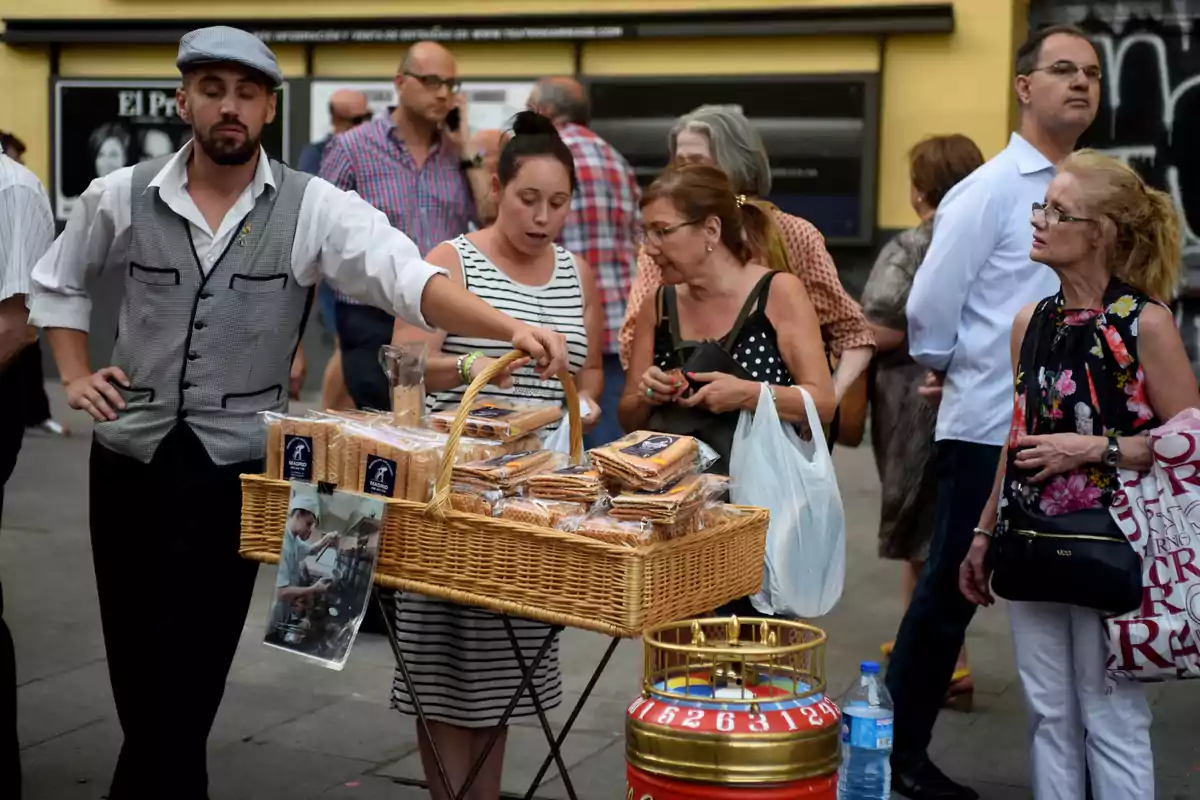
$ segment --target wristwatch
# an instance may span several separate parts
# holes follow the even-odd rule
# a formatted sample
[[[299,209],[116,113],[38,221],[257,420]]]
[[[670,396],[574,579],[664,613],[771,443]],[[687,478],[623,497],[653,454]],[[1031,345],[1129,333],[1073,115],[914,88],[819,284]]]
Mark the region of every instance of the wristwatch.
[[[1109,435],[1108,437],[1108,443],[1102,457],[1102,462],[1105,466],[1115,469],[1120,459],[1121,453],[1117,437]]]
[[[470,158],[466,158],[460,159],[460,167],[463,169],[476,169],[482,167],[483,163],[483,157],[482,153],[477,153]]]

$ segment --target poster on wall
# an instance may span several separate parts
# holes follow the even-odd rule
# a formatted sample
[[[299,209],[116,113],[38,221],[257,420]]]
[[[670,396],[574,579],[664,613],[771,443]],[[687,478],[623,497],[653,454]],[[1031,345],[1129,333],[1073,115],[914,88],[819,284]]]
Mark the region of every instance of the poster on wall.
[[[104,176],[118,169],[174,152],[191,139],[191,127],[178,116],[175,97],[178,80],[61,80],[55,86],[54,193],[56,217],[63,222],[67,219],[75,202],[93,179]],[[286,97],[287,83],[280,87],[276,120],[263,131],[262,144],[271,157],[282,158],[287,152]]]
[[[461,91],[466,95],[468,124],[471,131],[506,128],[510,119],[524,108],[534,82],[520,82],[464,81]],[[366,94],[371,112],[377,116],[386,112],[389,107],[396,105],[396,93],[392,80],[313,80],[310,90],[310,141],[320,141],[331,132],[328,106],[330,96],[339,89],[357,89]]]

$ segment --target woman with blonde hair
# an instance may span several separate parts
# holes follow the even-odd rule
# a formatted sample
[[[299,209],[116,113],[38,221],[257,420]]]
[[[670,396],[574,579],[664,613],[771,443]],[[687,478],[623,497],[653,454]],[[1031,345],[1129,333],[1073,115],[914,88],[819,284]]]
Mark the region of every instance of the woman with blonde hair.
[[[1096,599],[1078,593],[1103,587],[1082,587],[1053,579],[1070,568],[1068,560],[1026,561],[1022,575],[1004,575],[1009,538],[1053,526],[1067,531],[1111,521],[1108,510],[1119,487],[1118,468],[1146,472],[1153,464],[1146,433],[1188,408],[1200,407],[1200,393],[1167,302],[1175,294],[1180,270],[1180,224],[1170,197],[1148,186],[1129,166],[1087,149],[1066,158],[1042,202],[1034,204],[1032,259],[1051,267],[1063,283],[1059,293],[1021,311],[1014,324],[1011,345],[1015,374],[1015,399],[1011,433],[999,464],[994,489],[960,573],[960,588],[969,601],[992,605],[992,566],[997,566],[996,592],[1008,598],[1018,669],[1031,718],[1033,787],[1036,800],[1083,800],[1087,769],[1097,798],[1153,798],[1155,785],[1150,736],[1151,712],[1139,683],[1106,681],[1103,618]],[[1119,530],[1103,529],[1108,540],[1123,540]],[[991,549],[1001,558],[994,564],[986,559]],[[1021,580],[1031,568],[1040,575]]]
[[[735,105],[703,105],[679,119],[669,135],[669,148],[673,163],[714,166],[728,174],[734,192],[769,212],[772,223],[755,258],[772,268],[790,272],[801,279],[815,311],[829,354],[838,360],[833,377],[835,400],[839,403],[852,383],[866,370],[873,352],[874,338],[858,304],[846,293],[820,233],[809,221],[786,213],[763,200],[771,192],[771,170],[766,150],[756,129]],[[639,310],[646,299],[654,296],[663,279],[660,266],[644,247],[639,254],[636,274],[619,338],[621,363],[629,369]]]

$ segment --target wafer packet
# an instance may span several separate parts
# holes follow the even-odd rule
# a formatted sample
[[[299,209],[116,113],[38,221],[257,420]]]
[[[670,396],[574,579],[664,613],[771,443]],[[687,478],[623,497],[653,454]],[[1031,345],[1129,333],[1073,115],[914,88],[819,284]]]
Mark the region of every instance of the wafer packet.
[[[475,486],[484,489],[498,489],[511,494],[532,475],[552,471],[565,465],[568,459],[567,455],[551,451],[538,450],[504,455],[484,461],[460,464],[455,465],[452,475],[452,481],[459,485]]]
[[[330,435],[336,433],[339,424],[335,421],[295,417],[265,411],[262,416],[267,428],[266,477],[290,481],[294,480],[316,483],[329,481],[329,461],[328,446]]]
[[[568,517],[561,520],[556,527],[560,530],[577,534],[609,543],[633,547],[651,543],[656,540],[653,527],[649,522],[617,519],[603,512],[599,512],[577,517]]]
[[[601,500],[605,494],[605,487],[599,470],[591,465],[572,465],[553,471],[532,476],[525,482],[525,493],[532,497],[548,500],[553,500],[591,504]]]
[[[450,500],[451,508],[458,511],[489,517],[497,516],[497,507],[506,497],[504,493],[498,490],[486,490],[482,491],[475,487],[470,486],[454,485],[451,489]]]
[[[495,508],[495,515],[502,519],[548,528],[554,528],[564,519],[577,518],[586,513],[586,508],[578,503],[561,502],[525,497],[509,497],[500,501]]]
[[[693,437],[644,431],[636,431],[610,444],[588,451],[592,461],[606,480],[611,480],[628,489],[650,491],[663,489],[686,474],[701,472],[717,460],[716,453]]]
[[[344,430],[348,422],[369,428],[378,428],[388,424],[390,416],[382,412],[367,410],[310,410],[305,418],[334,423],[328,433],[326,450],[327,452],[325,481],[347,490],[357,491],[361,490],[356,481],[349,480],[344,473],[346,465]]]
[[[611,515],[620,519],[644,519],[652,522],[672,524],[693,516],[704,503],[728,492],[729,479],[723,476],[688,474],[668,487],[655,491],[623,492],[611,498]]]
[[[491,397],[487,399],[477,399],[471,406],[467,416],[464,431],[465,435],[501,441],[508,441],[521,438],[561,419],[564,413],[560,404],[508,398]],[[455,408],[430,414],[428,420],[433,429],[448,432],[457,416],[459,409]]]

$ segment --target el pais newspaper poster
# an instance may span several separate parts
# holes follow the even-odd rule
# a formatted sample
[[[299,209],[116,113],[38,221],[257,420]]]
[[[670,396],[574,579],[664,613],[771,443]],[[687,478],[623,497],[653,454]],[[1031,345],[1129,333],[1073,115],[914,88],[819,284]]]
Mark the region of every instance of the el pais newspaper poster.
[[[54,196],[56,217],[66,222],[77,199],[93,180],[125,167],[173,153],[192,138],[191,126],[179,117],[176,99],[179,80],[61,80],[55,86],[54,172]],[[262,145],[270,156],[279,159],[287,154],[286,109],[287,83],[278,92],[276,118],[263,132]]]

